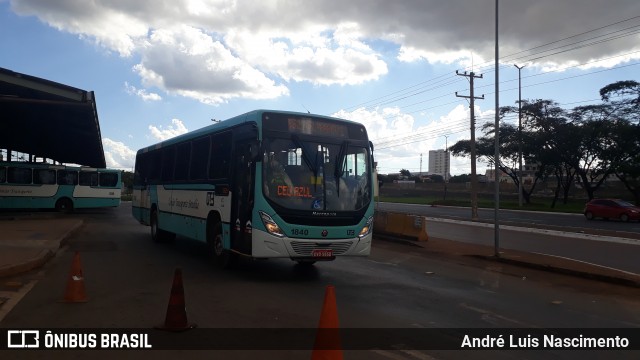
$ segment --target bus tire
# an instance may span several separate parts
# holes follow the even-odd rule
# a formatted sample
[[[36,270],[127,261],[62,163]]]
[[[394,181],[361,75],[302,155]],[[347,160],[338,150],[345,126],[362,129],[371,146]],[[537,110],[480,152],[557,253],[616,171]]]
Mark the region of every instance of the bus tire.
[[[213,264],[223,269],[231,268],[235,263],[236,259],[236,255],[227,249],[224,248],[222,229],[222,222],[216,217],[208,220],[207,229],[207,245],[209,248],[209,254]]]
[[[156,208],[153,208],[151,212],[150,219],[150,224],[151,236],[153,241],[158,243],[162,243],[171,241],[175,238],[175,234],[158,228],[158,217]]]
[[[64,197],[66,198],[62,198],[58,199],[55,205],[55,210],[59,212],[66,213],[71,213],[73,210],[73,203],[71,199]]]

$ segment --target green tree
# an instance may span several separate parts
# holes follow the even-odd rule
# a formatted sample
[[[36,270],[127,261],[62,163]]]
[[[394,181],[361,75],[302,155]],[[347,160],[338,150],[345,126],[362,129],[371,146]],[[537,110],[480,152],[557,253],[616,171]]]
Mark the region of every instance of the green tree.
[[[133,180],[134,174],[131,172],[127,171],[123,171],[122,173],[122,177],[123,187],[125,189],[129,191],[127,192],[132,192],[133,188]]]
[[[554,176],[556,180],[556,188],[551,206],[553,209],[562,190],[563,193],[563,201],[566,205],[568,196],[576,175],[576,171],[571,165],[569,160],[576,156],[575,153],[577,146],[576,138],[573,134],[573,126],[569,121],[564,110],[557,105],[554,101],[538,99],[533,101],[524,101],[522,108],[525,127],[529,131],[531,144],[527,147],[530,152],[528,160],[535,159],[544,165],[544,176]]]
[[[619,122],[612,137],[620,157],[620,161],[614,165],[613,172],[616,176],[624,185],[632,195],[636,204],[640,206],[640,87],[640,83],[630,80],[626,81],[620,81],[603,87],[599,92],[604,103],[609,105],[612,117]]]
[[[448,181],[451,183],[463,183],[470,182],[471,174],[459,174],[461,175],[457,175],[450,177]]]
[[[623,156],[617,153],[618,149],[612,137],[619,124],[611,119],[611,108],[605,104],[591,105],[574,108],[569,115],[574,125],[572,133],[579,140],[578,145],[574,152],[575,156],[570,161],[570,165],[576,170],[577,176],[580,180],[583,188],[586,192],[589,200],[593,199],[595,191],[602,186],[607,176],[611,174]]]
[[[516,126],[503,121],[499,128],[499,134],[500,142],[499,147],[500,155],[499,159],[495,159],[494,127],[494,123],[488,123],[482,126],[483,136],[476,140],[476,152],[479,158],[484,158],[489,162],[495,164],[497,160],[498,169],[508,175],[516,186],[519,186],[520,181],[518,176],[519,164],[518,160],[520,141],[520,136],[522,136],[522,146],[524,157],[527,162],[532,162],[537,163],[539,169],[534,175],[534,180],[528,188],[522,186],[522,193],[526,203],[530,203],[530,198],[536,186],[544,176],[545,163],[541,163],[536,151],[537,146],[536,141],[536,137],[529,131],[523,130],[521,135]],[[451,153],[455,156],[468,156],[470,153],[470,140],[461,140],[450,147]],[[501,119],[502,118],[513,111],[513,107],[503,107],[500,112]]]

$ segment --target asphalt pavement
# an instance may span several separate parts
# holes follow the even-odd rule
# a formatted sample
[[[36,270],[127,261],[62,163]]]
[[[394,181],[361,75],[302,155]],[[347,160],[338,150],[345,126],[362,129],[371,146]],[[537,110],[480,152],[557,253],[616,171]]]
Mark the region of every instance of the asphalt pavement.
[[[82,219],[53,216],[23,216],[19,215],[0,218],[0,278],[10,277],[42,267],[58,251],[65,246],[66,242],[84,223]],[[640,275],[608,267],[578,261],[567,258],[512,250],[501,250],[497,257],[492,247],[430,237],[428,241],[418,242],[389,238],[376,235],[374,225],[374,240],[398,241],[410,246],[417,246],[442,257],[453,257],[455,261],[464,263],[465,259],[469,259],[469,263],[477,263],[478,259],[489,262],[499,262],[585,278],[628,286],[640,287]]]

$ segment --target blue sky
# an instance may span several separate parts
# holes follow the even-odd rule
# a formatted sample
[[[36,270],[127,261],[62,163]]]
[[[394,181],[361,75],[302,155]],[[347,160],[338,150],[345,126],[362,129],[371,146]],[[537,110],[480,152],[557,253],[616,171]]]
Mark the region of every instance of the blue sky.
[[[164,139],[258,108],[279,109],[339,116],[364,123],[375,145],[380,173],[398,172],[402,168],[419,173],[422,153],[422,171],[427,171],[428,151],[443,148],[469,136],[469,103],[454,94],[469,95],[468,80],[454,72],[474,71],[484,77],[475,81],[476,96],[485,95],[485,99],[476,101],[477,124],[494,120],[494,0],[426,0],[417,2],[405,0],[299,1],[200,0],[80,1],[0,0],[0,67],[95,92],[107,166],[131,170],[136,150]],[[523,99],[553,99],[566,108],[597,102],[599,88],[619,80],[638,80],[640,73],[640,3],[636,0],[537,0],[503,0],[500,4],[500,106],[514,105],[518,95],[518,72],[513,64],[526,65],[521,74]],[[452,158],[451,174],[470,173],[470,158]],[[477,171],[483,172],[487,164],[480,163]]]

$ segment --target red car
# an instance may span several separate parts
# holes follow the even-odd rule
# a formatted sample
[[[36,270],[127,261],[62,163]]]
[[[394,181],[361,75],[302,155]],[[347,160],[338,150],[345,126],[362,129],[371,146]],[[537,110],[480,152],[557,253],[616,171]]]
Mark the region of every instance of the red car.
[[[640,207],[634,205],[628,202],[618,199],[595,199],[588,202],[585,207],[584,212],[585,217],[589,220],[599,217],[605,219],[618,219],[624,222],[631,220],[640,220]]]

